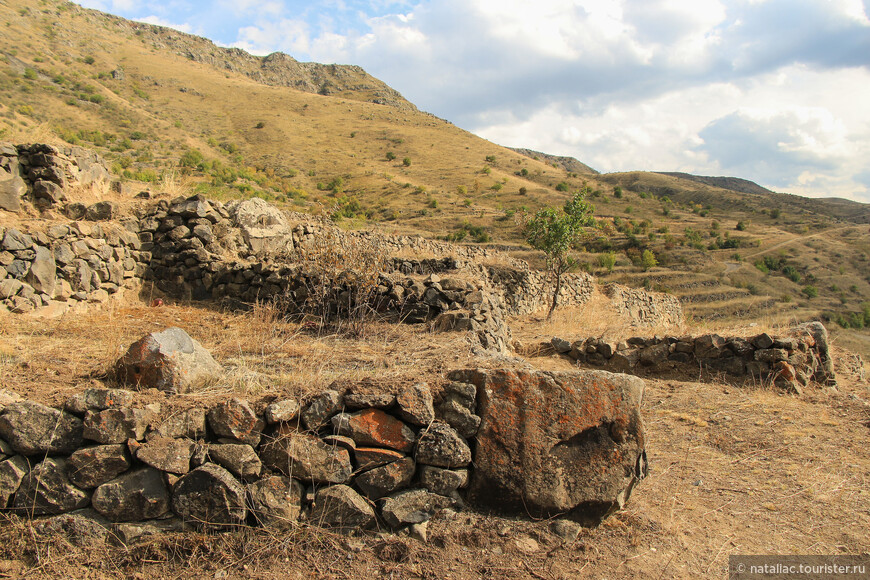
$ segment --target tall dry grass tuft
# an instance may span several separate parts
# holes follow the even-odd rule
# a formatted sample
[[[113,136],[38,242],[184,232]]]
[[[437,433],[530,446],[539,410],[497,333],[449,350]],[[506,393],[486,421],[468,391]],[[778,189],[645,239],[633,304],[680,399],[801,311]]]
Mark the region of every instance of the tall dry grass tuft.
[[[383,299],[379,293],[382,273],[388,269],[388,260],[384,253],[374,248],[365,240],[355,236],[344,235],[337,230],[329,228],[323,230],[309,242],[296,248],[296,258],[305,273],[307,281],[305,291],[307,295],[299,306],[307,319],[315,324],[320,332],[333,332],[346,336],[361,338],[365,336],[370,323],[380,318],[379,311]]]
[[[192,179],[187,175],[183,175],[173,170],[169,170],[162,173],[158,186],[159,195],[163,195],[169,198],[173,198],[186,195],[188,194],[192,186]]]

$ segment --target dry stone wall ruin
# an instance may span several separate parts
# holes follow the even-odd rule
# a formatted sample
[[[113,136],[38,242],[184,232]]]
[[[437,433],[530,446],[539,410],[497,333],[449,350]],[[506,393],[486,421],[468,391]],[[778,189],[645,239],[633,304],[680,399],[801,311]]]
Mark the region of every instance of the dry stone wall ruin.
[[[152,203],[137,215],[119,218],[116,204],[106,200],[89,206],[64,200],[67,187],[108,184],[110,177],[101,160],[93,152],[75,147],[0,144],[0,188],[1,208],[15,213],[26,200],[40,208],[57,209],[71,220],[39,230],[0,226],[0,303],[18,314],[46,308],[54,315],[80,303],[101,303],[120,290],[145,286],[148,296],[165,295],[183,299],[218,299],[237,305],[277,299],[289,310],[339,316],[362,306],[406,323],[431,323],[436,330],[470,332],[484,348],[504,352],[512,342],[506,316],[529,314],[547,305],[549,284],[546,275],[491,249],[457,245],[407,236],[389,236],[368,232],[343,232],[330,223],[308,215],[285,213],[257,198],[223,204],[199,196]],[[664,316],[670,322],[683,318],[678,301],[671,297],[624,289],[615,294],[619,308],[643,323],[653,323]],[[596,286],[588,274],[570,274],[565,277],[559,299],[562,305],[581,305],[588,301]]]
[[[365,383],[336,385],[303,401],[268,399],[252,404],[236,397],[205,407],[176,407],[170,394],[164,404],[139,404],[134,390],[90,388],[69,398],[62,408],[52,408],[0,392],[0,510],[40,520],[37,526],[61,526],[73,520],[106,538],[129,544],[145,535],[171,530],[227,530],[246,525],[285,529],[302,522],[344,530],[374,528],[392,530],[423,524],[439,510],[480,506],[522,516],[530,506],[537,514],[566,515],[581,523],[595,524],[626,502],[636,482],[645,475],[644,433],[639,414],[644,384],[639,379],[602,372],[546,373],[464,369],[449,374],[436,390],[424,383],[400,386]],[[553,397],[563,403],[567,421],[551,422],[547,410]],[[191,362],[171,357],[150,362],[186,368]],[[525,408],[523,424],[514,422],[517,404]],[[124,358],[118,361],[118,378],[127,377],[122,367],[133,362]],[[502,446],[507,437],[522,453],[511,453]],[[176,340],[185,333],[179,329],[168,329]],[[136,385],[167,387],[156,382]]]
[[[580,365],[597,367],[617,372],[643,376],[692,376],[704,378],[719,377],[729,381],[771,384],[798,393],[812,382],[835,387],[836,381],[826,328],[819,321],[797,325],[786,335],[778,336],[762,333],[749,337],[724,337],[714,334],[695,336],[633,337],[621,342],[592,337],[571,341],[554,336],[549,345],[557,352],[576,361]]]

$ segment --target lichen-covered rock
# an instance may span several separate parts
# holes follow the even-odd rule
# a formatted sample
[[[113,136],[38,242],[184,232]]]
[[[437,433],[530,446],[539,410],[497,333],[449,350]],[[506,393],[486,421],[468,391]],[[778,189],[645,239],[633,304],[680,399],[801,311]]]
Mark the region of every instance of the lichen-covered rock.
[[[110,408],[125,407],[129,407],[133,402],[133,392],[123,389],[89,388],[80,393],[77,393],[68,399],[64,406],[65,410],[80,415],[84,415],[88,410],[97,411],[102,411]]]
[[[236,398],[217,404],[208,411],[208,422],[214,433],[221,437],[231,438],[253,446],[259,445],[262,430],[264,426],[263,422],[259,417],[250,407],[247,402]]]
[[[23,479],[15,496],[14,508],[30,516],[48,515],[64,513],[85,507],[89,502],[90,494],[74,486],[69,480],[67,474],[67,462],[63,459],[49,457],[29,471]]]
[[[252,446],[244,444],[221,443],[209,444],[208,451],[209,458],[216,463],[226,468],[235,475],[243,480],[252,480],[258,477],[262,470],[262,463]]]
[[[187,473],[190,469],[190,461],[195,445],[194,441],[187,439],[181,439],[162,437],[155,437],[142,444],[136,451],[136,458],[140,461],[161,471],[181,475]]]
[[[265,410],[265,417],[267,422],[271,424],[289,421],[297,417],[300,407],[297,400],[293,398],[289,398],[274,402],[268,405]]]
[[[292,229],[289,225],[286,216],[278,208],[259,198],[253,198],[248,200],[231,202],[226,205],[235,225],[241,229],[244,240],[253,253],[266,252],[292,251],[293,247]]]
[[[259,480],[249,485],[250,507],[251,512],[262,526],[280,529],[290,528],[298,519],[301,512],[302,498],[304,491],[303,487],[298,481],[288,477],[280,476],[271,476]]]
[[[247,514],[244,487],[224,468],[212,463],[207,463],[181,477],[173,486],[171,504],[172,510],[186,522],[200,528],[219,528],[229,526],[236,526],[244,524]]]
[[[345,449],[328,445],[316,437],[298,433],[290,433],[264,445],[260,455],[265,465],[288,476],[316,483],[344,483],[348,481],[352,471],[349,452]]]
[[[125,445],[121,444],[116,444],[83,448],[76,451],[68,458],[68,473],[71,482],[82,489],[89,489],[94,488],[114,478],[130,468],[131,464]]]
[[[381,500],[381,512],[385,522],[393,528],[397,528],[410,524],[418,524],[428,520],[441,509],[456,506],[455,500],[420,489],[414,489],[399,492]]]
[[[468,484],[469,474],[467,469],[450,470],[429,466],[421,466],[419,474],[419,485],[431,492],[439,495],[450,496],[459,489],[464,487]]]
[[[202,408],[195,407],[181,411],[174,412],[167,416],[163,416],[152,421],[152,431],[146,434],[146,438],[150,440],[153,437],[186,438],[195,440],[202,437],[206,434],[206,411]]]
[[[367,409],[353,414],[342,413],[332,417],[332,423],[337,433],[349,437],[360,446],[368,446],[382,447],[404,452],[412,451],[416,437],[414,432],[401,421],[379,409]]]
[[[417,446],[415,457],[420,464],[429,465],[446,468],[464,467],[471,462],[471,451],[466,441],[461,437],[457,431],[445,423],[435,422],[421,434]]]
[[[144,409],[135,409],[127,407],[111,408],[98,412],[90,411],[85,415],[83,433],[84,438],[102,444],[108,444],[123,443],[130,439],[142,440],[154,414]]]
[[[354,481],[357,487],[371,500],[376,500],[395,491],[405,487],[411,482],[415,472],[415,462],[409,456],[399,460],[370,470],[356,477]]]
[[[27,459],[21,456],[15,456],[0,462],[0,509],[5,508],[8,504],[11,497],[17,492],[22,480],[30,469],[30,465]]]
[[[31,401],[19,401],[6,406],[0,414],[0,434],[16,452],[26,456],[52,454],[70,454],[81,446],[83,435],[83,422],[73,415]]]
[[[394,404],[396,400],[396,395],[389,393],[372,393],[355,392],[345,394],[344,399],[345,406],[350,409],[360,409],[371,408],[386,409]]]
[[[374,448],[357,447],[353,453],[357,471],[364,471],[402,459],[405,455],[393,450]]]
[[[302,421],[307,428],[311,430],[316,430],[323,426],[332,416],[340,411],[342,406],[342,400],[341,396],[338,392],[331,390],[327,390],[320,394],[312,400],[301,414]]]
[[[465,438],[472,438],[477,432],[481,421],[480,417],[473,413],[457,399],[453,397],[449,397],[439,405],[439,416]]]
[[[34,529],[37,533],[48,536],[61,536],[74,545],[83,547],[91,545],[95,542],[101,543],[108,539],[110,532],[111,522],[94,510],[89,508],[79,510],[39,519],[33,522]]]
[[[451,373],[451,378],[473,383],[478,387],[478,410],[483,420],[478,434],[469,497],[472,502],[536,516],[571,512],[574,517],[596,522],[624,504],[636,482],[646,474],[644,431],[640,413],[644,384],[639,378],[598,371],[552,372],[509,370],[471,370]]]
[[[402,419],[414,425],[421,426],[429,425],[435,419],[435,415],[433,403],[433,397],[428,385],[421,383],[405,388],[397,395],[396,400],[397,407],[396,412]]]
[[[131,345],[125,355],[116,362],[115,373],[120,381],[140,388],[155,388],[161,390],[180,393],[189,392],[220,376],[222,369],[207,350],[180,328],[174,327],[147,335]]]
[[[346,529],[366,528],[375,522],[375,511],[366,500],[351,488],[345,485],[335,485],[317,490],[309,519],[312,523],[324,527]]]
[[[115,479],[101,485],[95,490],[91,500],[94,509],[112,521],[135,521],[158,518],[169,510],[169,493],[163,475],[159,470],[149,467],[145,467],[123,474]]]

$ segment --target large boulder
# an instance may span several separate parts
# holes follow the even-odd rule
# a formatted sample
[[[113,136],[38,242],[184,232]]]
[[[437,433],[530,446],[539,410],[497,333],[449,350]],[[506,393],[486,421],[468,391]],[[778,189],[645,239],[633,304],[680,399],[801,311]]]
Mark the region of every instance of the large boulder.
[[[180,328],[173,327],[160,332],[148,334],[130,346],[127,352],[116,362],[115,371],[117,378],[122,382],[142,388],[156,388],[160,390],[180,393],[192,391],[220,375],[223,370],[207,350]]]
[[[817,359],[817,367],[812,378],[819,384],[830,386],[837,386],[836,377],[829,347],[828,333],[825,327],[822,323],[816,321],[803,324],[796,327],[793,332],[798,337],[811,344],[811,349]]]
[[[543,517],[566,513],[585,523],[594,524],[624,505],[637,481],[646,474],[644,429],[640,413],[644,384],[640,378],[597,371],[550,372],[510,370],[468,370],[453,372],[449,378],[478,386],[478,412],[482,419],[477,441],[469,499],[474,503],[489,505],[503,510]]]
[[[235,226],[239,228],[246,243],[252,252],[258,253],[263,252],[272,253],[293,250],[292,229],[287,220],[284,213],[276,207],[259,198],[253,198],[248,200],[231,202],[226,205]]]

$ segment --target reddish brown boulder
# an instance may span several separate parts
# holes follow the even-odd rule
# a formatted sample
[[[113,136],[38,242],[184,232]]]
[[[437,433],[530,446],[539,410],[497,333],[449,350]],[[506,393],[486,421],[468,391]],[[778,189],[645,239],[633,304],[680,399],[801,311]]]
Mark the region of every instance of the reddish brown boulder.
[[[382,447],[404,452],[412,451],[415,440],[415,433],[401,421],[379,409],[366,409],[366,410],[351,414],[342,413],[333,417],[332,422],[338,433],[351,438],[359,445]]]
[[[640,412],[644,383],[639,378],[599,371],[551,372],[502,370],[468,370],[451,373],[450,379],[472,383],[478,387],[478,411],[482,419],[477,441],[469,498],[473,503],[486,504],[505,510],[545,517],[569,512],[574,518],[593,524],[624,504],[635,484],[646,472],[644,432]]]
[[[125,355],[116,362],[115,369],[116,376],[121,382],[141,388],[151,387],[170,392],[189,392],[218,377],[222,371],[220,366],[204,348],[181,328],[173,327],[160,332],[147,335],[131,345]]]

